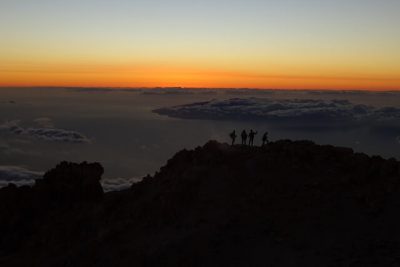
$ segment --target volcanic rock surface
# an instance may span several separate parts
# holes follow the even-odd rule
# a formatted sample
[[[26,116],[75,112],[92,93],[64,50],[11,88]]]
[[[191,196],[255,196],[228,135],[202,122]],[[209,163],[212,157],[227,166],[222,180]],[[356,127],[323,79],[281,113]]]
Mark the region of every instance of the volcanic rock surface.
[[[97,163],[62,163],[48,173],[32,187],[10,185],[0,190],[0,266],[396,266],[400,265],[400,163],[396,160],[356,153],[348,148],[317,145],[309,141],[282,140],[268,144],[264,147],[231,146],[213,141],[193,150],[181,150],[153,176],[148,176],[125,191],[104,193],[99,182],[104,169]]]

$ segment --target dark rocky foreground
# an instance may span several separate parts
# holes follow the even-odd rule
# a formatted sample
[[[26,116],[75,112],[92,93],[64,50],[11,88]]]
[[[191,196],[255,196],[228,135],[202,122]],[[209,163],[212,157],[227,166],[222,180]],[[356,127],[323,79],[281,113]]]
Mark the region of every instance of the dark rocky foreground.
[[[264,148],[232,147],[212,141],[192,151],[184,150],[178,153],[153,177],[148,177],[128,190],[103,194],[99,181],[104,169],[98,164],[83,164],[62,163],[46,174],[43,180],[38,180],[33,188],[9,186],[0,190],[0,266],[400,266],[400,165],[398,161],[354,153],[351,149],[316,145],[311,142],[277,141]]]

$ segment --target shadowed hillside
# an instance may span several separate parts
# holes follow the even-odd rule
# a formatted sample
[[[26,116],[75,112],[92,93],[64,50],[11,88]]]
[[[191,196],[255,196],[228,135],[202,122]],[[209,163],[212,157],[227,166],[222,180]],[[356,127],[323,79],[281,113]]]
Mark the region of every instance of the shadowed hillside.
[[[233,147],[213,141],[190,151],[180,151],[152,177],[148,176],[128,190],[104,194],[99,183],[103,170],[99,164],[83,164],[62,163],[48,173],[31,188],[10,186],[0,189],[0,266],[399,266],[400,259],[400,163],[395,160],[355,153],[350,149],[330,146],[320,146],[308,141],[293,142],[285,140],[271,143],[263,148],[237,146]]]

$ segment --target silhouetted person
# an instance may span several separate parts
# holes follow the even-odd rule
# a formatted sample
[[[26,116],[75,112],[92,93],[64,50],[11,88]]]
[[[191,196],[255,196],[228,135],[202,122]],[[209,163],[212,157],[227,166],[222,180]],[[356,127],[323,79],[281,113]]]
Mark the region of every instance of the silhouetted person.
[[[268,136],[268,132],[265,132],[262,138],[262,146],[264,146],[264,145],[269,143]]]
[[[249,146],[253,146],[254,144],[254,138],[257,133],[257,132],[252,131],[254,130],[250,130],[249,137]]]
[[[247,143],[247,136],[248,136],[246,131],[244,129],[241,134],[242,141],[242,145],[246,145]]]
[[[230,137],[232,141],[231,145],[233,146],[235,144],[235,140],[237,136],[235,130],[231,133],[230,132]]]

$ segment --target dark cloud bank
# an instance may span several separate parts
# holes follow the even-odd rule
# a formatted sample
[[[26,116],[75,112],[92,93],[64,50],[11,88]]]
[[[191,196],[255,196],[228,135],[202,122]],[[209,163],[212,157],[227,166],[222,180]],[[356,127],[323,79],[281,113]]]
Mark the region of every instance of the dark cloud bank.
[[[397,129],[400,129],[400,108],[394,107],[374,108],[376,107],[359,104],[354,104],[347,100],[325,100],[295,99],[279,100],[264,98],[234,98],[226,100],[214,100],[158,109],[153,111],[159,114],[177,118],[194,119],[244,121],[262,121],[279,124],[289,123],[293,124],[302,125],[349,126],[357,126],[369,124],[382,125],[395,125]]]
[[[105,192],[114,191],[118,191],[126,189],[132,186],[133,183],[136,183],[140,181],[140,179],[136,178],[128,178],[130,179],[122,178],[116,178],[114,179],[106,179],[101,181],[101,184]]]
[[[42,172],[34,171],[18,166],[0,166],[0,188],[6,186],[10,183],[12,183],[18,186],[29,185],[33,185],[35,180],[41,178],[43,174]]]
[[[49,127],[51,125],[51,121],[47,118],[40,118],[35,120],[39,125],[39,127],[29,127],[25,128],[20,126],[20,122],[16,120],[4,122],[3,124],[0,124],[0,131],[7,132],[16,135],[25,136],[40,140],[50,141],[57,142],[80,143],[90,143],[90,139],[81,133],[74,131],[68,130]]]
[[[41,117],[34,120],[37,127],[22,127],[18,120],[8,121],[0,124],[0,132],[6,133],[18,136],[23,136],[39,140],[68,143],[89,143],[92,141],[83,134],[78,132],[64,129],[54,128],[54,124],[50,118]],[[4,187],[11,183],[17,186],[22,186],[26,185],[31,186],[34,184],[36,179],[41,179],[44,173],[44,172],[33,171],[23,167],[17,166],[0,166],[0,188]],[[101,181],[101,183],[105,192],[122,190],[130,187],[135,182],[140,180],[136,178],[117,178],[113,179],[105,179]],[[0,143],[0,153],[8,153],[18,149],[14,149],[5,143]]]
[[[0,188],[4,187],[11,183],[17,186],[32,186],[35,182],[36,179],[40,179],[44,176],[44,172],[34,171],[23,167],[17,166],[0,166]],[[135,183],[141,180],[137,178],[117,178],[113,179],[104,179],[100,182],[105,192],[114,191],[118,191],[126,189],[130,187],[134,183]]]

